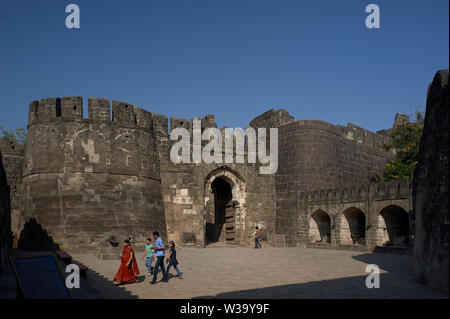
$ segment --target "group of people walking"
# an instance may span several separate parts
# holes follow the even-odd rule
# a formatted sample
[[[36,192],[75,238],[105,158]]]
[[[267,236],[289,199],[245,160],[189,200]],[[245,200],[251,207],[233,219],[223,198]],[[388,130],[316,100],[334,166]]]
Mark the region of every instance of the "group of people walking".
[[[152,235],[155,242],[153,245],[150,237],[146,239],[145,252],[144,256],[145,264],[148,270],[148,276],[154,276],[150,284],[155,284],[157,279],[157,273],[161,271],[163,278],[163,282],[168,282],[170,269],[173,267],[177,273],[178,278],[182,278],[182,273],[178,268],[178,261],[176,255],[175,243],[173,241],[169,241],[169,252],[166,261],[168,264],[166,269],[164,264],[165,250],[164,242],[156,230]],[[137,282],[137,277],[139,274],[139,269],[134,251],[132,247],[129,239],[125,240],[121,258],[121,264],[119,269],[114,278],[114,284],[121,284]],[[255,241],[255,248],[261,248],[261,232],[257,226],[255,230],[250,237],[254,235]],[[152,266],[153,262],[156,259],[154,266]]]
[[[155,242],[153,246],[151,237],[146,239],[145,252],[144,257],[149,276],[153,275],[153,278],[150,284],[155,284],[157,279],[158,272],[161,271],[163,278],[163,282],[168,282],[170,269],[173,267],[177,273],[178,278],[182,278],[182,273],[178,268],[178,262],[176,255],[175,243],[172,241],[169,242],[169,252],[166,261],[168,264],[166,269],[164,264],[165,250],[164,242],[156,230],[152,235]],[[120,267],[114,278],[114,284],[121,284],[137,282],[137,277],[139,274],[139,269],[134,251],[131,246],[131,242],[128,239],[124,241],[124,247],[122,253]],[[156,259],[154,266],[152,266],[153,262]]]

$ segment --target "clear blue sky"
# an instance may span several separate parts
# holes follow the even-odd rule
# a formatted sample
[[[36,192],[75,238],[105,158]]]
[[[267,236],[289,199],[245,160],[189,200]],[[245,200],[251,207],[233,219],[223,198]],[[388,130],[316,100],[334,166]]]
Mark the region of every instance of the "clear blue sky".
[[[26,126],[29,101],[46,97],[83,96],[86,109],[88,97],[97,96],[129,102],[151,111],[171,116],[189,118],[214,113],[219,126],[245,127],[252,118],[271,108],[285,108],[297,119],[318,119],[337,124],[353,123],[373,131],[391,127],[396,112],[409,113],[424,105],[427,86],[438,69],[448,69],[449,53],[449,33],[448,0],[383,0],[309,1],[291,0],[135,0],[131,1],[99,0],[13,0],[1,0],[0,8],[0,124],[8,129]],[[71,3],[79,4],[81,11],[81,29],[71,31],[65,27],[65,6]],[[381,29],[366,29],[365,24],[365,6],[371,3],[379,4],[381,11]]]

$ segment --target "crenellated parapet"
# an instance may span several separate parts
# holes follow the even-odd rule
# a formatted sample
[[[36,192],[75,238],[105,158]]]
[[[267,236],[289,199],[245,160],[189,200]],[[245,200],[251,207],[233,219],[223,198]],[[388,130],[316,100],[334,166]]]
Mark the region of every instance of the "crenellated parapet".
[[[147,111],[129,103],[113,100],[111,105],[109,100],[102,98],[94,97],[88,99],[88,118],[83,118],[83,101],[82,97],[64,97],[62,98],[46,98],[31,102],[29,108],[28,127],[37,124],[52,122],[83,122],[95,124],[113,123],[120,126],[142,128],[151,131],[153,130],[153,113]]]
[[[368,200],[370,198],[374,200],[392,200],[409,198],[411,193],[411,185],[409,180],[400,180],[394,181],[376,184],[369,184],[327,189],[309,191],[307,192],[299,192],[297,196],[298,202],[301,204],[317,204],[340,203],[359,202]]]
[[[83,118],[83,99],[79,97],[64,97],[41,99],[30,104],[28,127],[28,139],[25,158],[24,175],[53,172],[54,173],[70,172],[91,173],[108,173],[132,175],[160,179],[159,172],[159,158],[156,145],[167,130],[167,119],[131,104],[113,100],[111,104],[107,99],[94,97],[88,99],[88,118]]]

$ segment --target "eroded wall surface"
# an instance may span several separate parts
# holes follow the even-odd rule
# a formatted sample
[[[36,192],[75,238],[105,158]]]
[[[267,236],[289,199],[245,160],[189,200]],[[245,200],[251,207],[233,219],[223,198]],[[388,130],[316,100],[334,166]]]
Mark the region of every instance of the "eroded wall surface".
[[[74,251],[92,248],[112,234],[121,239],[132,235],[134,242],[143,242],[156,230],[166,239],[166,229],[158,161],[152,124],[152,114],[130,104],[117,101],[112,101],[112,120],[108,100],[93,98],[88,102],[89,118],[83,119],[81,98],[75,97],[40,99],[30,104],[30,108],[26,149],[23,177],[23,229],[27,230],[27,223],[32,222],[38,223],[58,247]],[[33,234],[22,230],[19,242],[24,249],[33,246]]]

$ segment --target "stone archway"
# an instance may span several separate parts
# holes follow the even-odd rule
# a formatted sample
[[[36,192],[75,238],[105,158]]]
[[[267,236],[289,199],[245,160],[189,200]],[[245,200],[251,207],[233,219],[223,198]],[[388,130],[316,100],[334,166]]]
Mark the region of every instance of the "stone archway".
[[[350,207],[344,211],[341,215],[339,219],[339,231],[338,235],[340,243],[345,245],[348,244],[365,244],[365,228],[366,222],[364,213],[359,209],[354,207]]]
[[[386,246],[407,247],[409,246],[409,217],[407,212],[402,208],[398,206],[394,205],[390,205],[381,210],[378,217],[379,228],[378,228],[380,232],[378,238],[379,238],[378,245]]]
[[[330,217],[327,213],[320,209],[313,213],[310,217],[309,222],[309,234],[310,242],[313,243],[321,242],[322,243],[331,243],[331,221]]]
[[[229,168],[224,166],[217,169],[208,174],[205,180],[205,245],[218,242],[226,244],[238,244],[244,241],[245,225],[245,182],[239,174]]]

